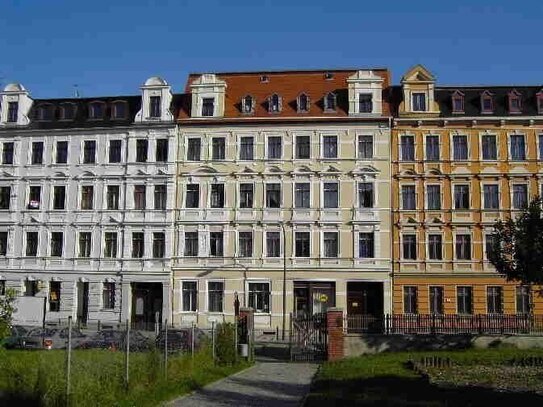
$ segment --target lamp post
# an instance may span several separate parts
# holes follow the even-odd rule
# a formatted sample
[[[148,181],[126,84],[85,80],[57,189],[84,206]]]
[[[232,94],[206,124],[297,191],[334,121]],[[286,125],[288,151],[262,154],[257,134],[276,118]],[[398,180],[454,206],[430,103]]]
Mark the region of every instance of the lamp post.
[[[286,235],[285,226],[284,222],[279,222],[282,230],[283,244],[282,243],[283,249],[283,282],[282,303],[283,307],[282,308],[282,340],[285,341],[286,317],[286,270],[287,266],[286,251]]]

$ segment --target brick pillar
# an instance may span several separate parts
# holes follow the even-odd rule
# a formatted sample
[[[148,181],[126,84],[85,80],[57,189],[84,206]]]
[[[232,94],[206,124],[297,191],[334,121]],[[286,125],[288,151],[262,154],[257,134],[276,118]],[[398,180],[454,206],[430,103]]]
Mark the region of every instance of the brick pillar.
[[[327,313],[327,331],[328,335],[327,352],[327,361],[333,361],[343,358],[344,354],[343,322],[343,310],[340,308],[328,308]]]

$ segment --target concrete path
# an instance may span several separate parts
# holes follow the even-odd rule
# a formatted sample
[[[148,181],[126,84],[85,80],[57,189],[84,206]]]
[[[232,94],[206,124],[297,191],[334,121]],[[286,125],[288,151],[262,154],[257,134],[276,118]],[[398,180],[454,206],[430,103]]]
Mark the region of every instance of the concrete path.
[[[171,406],[190,407],[232,406],[239,407],[251,406],[276,407],[290,406],[298,407],[309,390],[310,383],[318,368],[318,364],[301,363],[269,362],[267,363],[258,363],[254,366],[242,372],[213,383],[190,395],[176,400],[170,404]]]

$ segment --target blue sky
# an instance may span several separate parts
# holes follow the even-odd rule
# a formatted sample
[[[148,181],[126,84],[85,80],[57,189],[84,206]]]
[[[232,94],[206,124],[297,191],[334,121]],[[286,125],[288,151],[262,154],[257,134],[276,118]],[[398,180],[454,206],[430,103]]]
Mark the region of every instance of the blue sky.
[[[543,39],[541,28],[543,17],[543,2],[536,0],[383,1],[345,0],[110,0],[81,1],[75,0],[0,0],[0,83],[22,82],[34,97],[65,97],[73,95],[75,83],[83,96],[138,94],[140,86],[148,76],[159,75],[168,80],[176,92],[182,91],[188,72],[358,67],[390,67],[396,84],[407,69],[417,63],[425,64],[437,77],[440,84],[480,83],[485,84],[543,84]]]

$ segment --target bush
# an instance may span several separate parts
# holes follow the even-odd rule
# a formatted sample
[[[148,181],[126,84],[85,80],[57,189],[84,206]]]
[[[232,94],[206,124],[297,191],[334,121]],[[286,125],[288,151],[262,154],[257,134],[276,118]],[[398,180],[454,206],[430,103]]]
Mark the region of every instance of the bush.
[[[236,354],[237,350],[235,348],[235,325],[231,323],[223,323],[218,325],[216,333],[216,339],[215,343],[216,349],[216,358],[217,362],[221,365],[232,365],[236,363]]]

